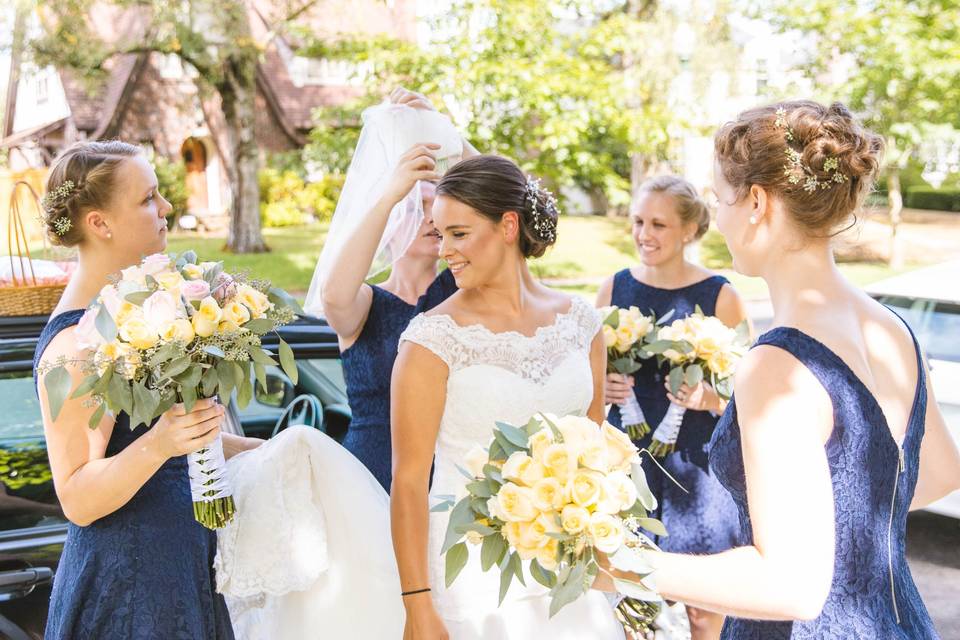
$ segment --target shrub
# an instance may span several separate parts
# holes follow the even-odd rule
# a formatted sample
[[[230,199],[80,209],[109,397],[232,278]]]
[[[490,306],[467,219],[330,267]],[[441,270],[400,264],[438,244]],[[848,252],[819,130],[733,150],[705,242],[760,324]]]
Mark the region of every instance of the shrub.
[[[274,227],[293,226],[319,220],[329,220],[332,215],[343,184],[342,175],[328,175],[315,182],[306,182],[296,170],[289,168],[281,169],[269,166],[260,171],[259,175],[261,196],[261,219],[264,227]]]
[[[906,194],[905,201],[906,206],[910,208],[956,212],[960,212],[960,188],[944,188],[936,189],[932,187],[915,186],[910,188]]]

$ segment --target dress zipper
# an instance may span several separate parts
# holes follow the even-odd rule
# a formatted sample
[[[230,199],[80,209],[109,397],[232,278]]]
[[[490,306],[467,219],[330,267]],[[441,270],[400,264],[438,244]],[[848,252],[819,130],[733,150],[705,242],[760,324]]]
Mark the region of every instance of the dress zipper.
[[[892,602],[897,625],[901,623],[897,604],[894,580],[892,550],[892,525],[896,501],[898,484],[900,475],[905,469],[905,459],[902,445],[898,445],[898,468],[895,476],[895,480],[890,512],[888,523],[888,564],[890,583]]]

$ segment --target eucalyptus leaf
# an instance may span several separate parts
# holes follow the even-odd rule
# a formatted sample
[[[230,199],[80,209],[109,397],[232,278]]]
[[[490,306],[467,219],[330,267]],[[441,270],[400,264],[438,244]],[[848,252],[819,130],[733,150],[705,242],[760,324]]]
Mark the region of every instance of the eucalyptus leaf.
[[[646,602],[658,602],[663,599],[659,594],[653,591],[640,582],[614,577],[613,582],[616,589],[620,594]]]
[[[204,397],[210,397],[214,395],[218,382],[217,369],[212,366],[205,370],[201,378],[202,393]]]
[[[265,350],[259,347],[252,346],[246,350],[250,355],[252,360],[261,364],[269,366],[274,366],[278,364]]]
[[[197,388],[200,384],[201,378],[203,374],[203,370],[198,364],[192,363],[185,371],[175,377],[175,380],[179,383],[182,388]]]
[[[512,582],[514,566],[510,560],[511,556],[507,555],[500,564],[501,571],[500,580],[500,585],[498,605],[502,604],[506,594]]]
[[[505,461],[508,457],[506,453],[500,443],[495,439],[491,444],[489,448],[489,459],[496,461]]]
[[[90,393],[93,389],[100,379],[100,376],[96,374],[90,374],[85,378],[69,397],[72,399],[77,399]]]
[[[281,288],[273,287],[267,293],[268,300],[278,306],[285,306],[290,308],[297,314],[302,316],[307,315],[297,300]]]
[[[532,559],[529,565],[530,572],[535,581],[548,589],[552,589],[557,584],[557,578],[555,574],[544,569],[536,559]]]
[[[519,554],[513,551],[510,556],[510,562],[513,568],[513,572],[523,586],[527,586],[526,585],[525,579],[523,574],[522,563]]]
[[[647,481],[645,473],[642,467],[639,463],[633,463],[631,470],[631,477],[638,491],[638,499],[644,508],[650,511],[656,509],[657,501],[650,490]]]
[[[192,250],[188,250],[183,253],[180,257],[185,263],[192,264],[197,264],[198,258],[196,252]]]
[[[267,390],[266,371],[264,365],[263,365],[255,361],[254,366],[255,377],[260,385],[261,390],[266,394]]]
[[[251,319],[243,325],[243,328],[259,335],[262,335],[274,329],[275,325],[274,321],[267,318]]]
[[[702,366],[695,364],[688,367],[687,368],[684,375],[684,381],[688,387],[693,388],[702,382],[704,378],[704,372]]]
[[[159,416],[168,411],[176,402],[176,398],[173,393],[169,393],[163,396],[162,396],[159,404],[156,410],[156,414]]]
[[[461,542],[452,547],[446,552],[445,563],[445,584],[448,589],[466,564],[469,556],[469,552],[465,543]]]
[[[130,383],[121,376],[114,375],[111,380],[107,391],[111,406],[125,412],[129,415],[133,410],[133,397]]]
[[[208,345],[203,348],[204,352],[217,358],[224,359],[226,356],[222,349],[214,345]]]
[[[509,442],[517,447],[526,448],[528,445],[529,438],[527,434],[524,430],[503,422],[495,422],[500,431]]]
[[[155,414],[155,410],[159,405],[159,396],[147,389],[141,381],[133,384],[134,410],[136,417],[136,422],[132,417],[131,422],[131,429],[135,428],[141,424],[148,426]]]
[[[173,343],[169,343],[162,346],[152,355],[148,361],[148,366],[152,368],[160,365],[166,362],[180,353],[179,347]]]
[[[244,379],[238,388],[237,395],[237,403],[239,408],[243,409],[248,406],[254,394],[253,385],[249,379]]]
[[[192,411],[198,399],[195,387],[185,387],[181,389],[180,393],[184,407],[184,411],[188,413]]]
[[[565,581],[558,583],[552,592],[552,596],[549,609],[549,617],[553,617],[560,609],[574,601],[586,592],[589,586],[586,582],[587,567],[585,562],[579,562],[573,566]]]
[[[90,429],[94,429],[98,427],[100,422],[104,416],[107,407],[105,403],[101,402],[93,413],[88,421],[88,426]]]
[[[668,381],[672,395],[677,395],[683,384],[685,375],[682,367],[675,367],[669,372]]]
[[[496,533],[484,537],[481,546],[481,567],[483,571],[487,571],[495,565],[498,565],[507,551],[507,545],[506,541],[501,534]]]
[[[192,363],[191,359],[187,356],[183,356],[171,361],[165,366],[161,374],[161,378],[175,378],[186,370]]]
[[[132,293],[127,294],[124,298],[124,300],[130,303],[138,306],[142,306],[147,299],[153,294],[149,291],[137,291]]]
[[[95,318],[95,327],[105,341],[112,342],[117,336],[117,327],[115,322],[111,316],[105,305],[101,304]]]
[[[441,549],[441,553],[446,553],[451,547],[462,539],[463,535],[456,530],[458,526],[466,525],[474,521],[473,512],[471,508],[469,498],[463,498],[454,507],[450,515],[443,545]]]
[[[504,480],[502,476],[501,469],[493,465],[489,464],[485,464],[483,468],[484,475],[489,479],[494,481],[499,484],[503,484]]]
[[[283,370],[290,379],[294,385],[298,384],[298,370],[293,351],[289,345],[284,340],[280,339],[279,343],[278,354]]]
[[[47,373],[44,379],[44,383],[47,395],[51,419],[55,421],[58,417],[60,412],[67,397],[70,392],[72,379],[70,374],[64,366],[58,366]]]
[[[492,497],[493,493],[486,481],[475,481],[467,484],[466,489],[473,495],[479,497],[488,498]]]
[[[110,382],[114,374],[114,370],[113,366],[108,366],[100,377],[99,381],[93,387],[92,393],[97,394],[102,394],[106,393]]]

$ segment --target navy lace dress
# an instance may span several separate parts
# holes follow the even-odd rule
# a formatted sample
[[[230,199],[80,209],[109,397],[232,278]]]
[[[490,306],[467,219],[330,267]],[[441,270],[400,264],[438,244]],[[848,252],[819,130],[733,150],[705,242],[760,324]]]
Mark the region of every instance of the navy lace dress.
[[[676,450],[660,462],[686,491],[680,488],[648,460],[643,465],[650,488],[660,503],[655,516],[663,522],[669,535],[655,539],[664,551],[683,553],[713,553],[732,548],[738,530],[736,508],[730,497],[709,470],[708,445],[718,419],[708,412],[688,410],[685,414],[676,445]],[[673,309],[672,320],[690,316],[698,305],[706,315],[714,315],[720,289],[729,282],[721,276],[713,276],[687,287],[668,290],[647,285],[637,280],[628,268],[615,275],[612,293],[612,304],[622,307],[637,306],[645,315],[654,312],[660,319]],[[634,375],[634,392],[652,431],[636,443],[642,448],[650,447],[653,432],[670,406],[664,385],[669,366],[657,367],[655,359],[649,359]],[[619,406],[613,405],[608,417],[609,423],[622,428]]]
[[[234,638],[227,608],[222,597],[216,593],[212,564],[216,549],[216,535],[194,521],[185,456],[169,459],[124,506],[84,527],[69,524],[61,559],[55,576],[45,637],[50,640],[110,640],[115,639],[174,640],[221,640]],[[115,456],[147,431],[144,425],[130,431],[128,414],[119,413],[104,455]],[[84,311],[75,309],[53,317],[40,335],[35,355],[34,371],[51,339],[61,331],[78,323]]]
[[[400,335],[413,317],[438,305],[457,290],[454,278],[446,269],[434,281],[416,305],[411,305],[395,295],[377,286],[372,286],[373,296],[367,320],[357,340],[341,354],[342,363],[352,417],[343,445],[361,461],[389,493],[392,477],[392,451],[390,429],[390,390],[392,370],[398,353]]]
[[[905,556],[906,521],[917,480],[927,398],[924,374],[919,375],[913,407],[902,447],[894,440],[879,403],[863,383],[837,355],[820,342],[794,328],[777,327],[762,336],[756,345],[772,345],[790,353],[812,372],[828,393],[834,406],[834,428],[825,446],[831,474],[836,517],[834,570],[831,588],[821,614],[811,621],[760,621],[727,617],[722,636],[726,640],[882,640],[930,640],[938,637],[912,578]],[[732,401],[716,429],[711,452],[711,466],[737,503],[741,525],[740,546],[753,544],[736,407]]]

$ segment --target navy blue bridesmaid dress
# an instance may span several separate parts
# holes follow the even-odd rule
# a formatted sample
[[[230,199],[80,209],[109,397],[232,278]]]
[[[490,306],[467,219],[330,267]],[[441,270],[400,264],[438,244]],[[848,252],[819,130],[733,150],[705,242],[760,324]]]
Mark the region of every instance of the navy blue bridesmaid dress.
[[[69,524],[61,559],[55,575],[45,636],[49,640],[110,640],[114,639],[175,640],[232,640],[234,636],[224,598],[215,592],[213,561],[216,551],[216,536],[194,520],[185,455],[167,460],[125,505],[85,527]],[[119,413],[104,455],[115,456],[148,430],[143,424],[131,431],[128,414]],[[34,373],[45,348],[59,332],[78,323],[84,310],[73,310],[53,316],[41,334],[35,354]]]
[[[395,295],[372,284],[373,297],[367,320],[355,342],[341,354],[342,363],[352,417],[343,445],[361,461],[389,493],[392,477],[392,451],[390,429],[390,391],[392,370],[398,353],[400,335],[415,316],[436,306],[458,290],[450,270],[444,270],[434,281],[416,305],[411,305]]]
[[[920,449],[924,431],[927,398],[925,377],[916,340],[919,377],[903,445],[896,443],[876,398],[838,355],[816,339],[794,328],[776,327],[762,336],[755,345],[772,345],[793,355],[817,378],[832,399],[834,428],[825,446],[832,482],[835,511],[835,558],[831,588],[820,616],[809,621],[762,621],[727,617],[721,638],[725,640],[880,640],[933,640],[939,637],[912,578],[905,556],[906,521],[918,477]],[[709,463],[738,506],[741,530],[739,545],[753,544],[736,403],[732,400],[715,431]]]
[[[734,503],[709,469],[708,446],[718,419],[708,412],[687,410],[685,414],[674,451],[659,462],[683,488],[679,487],[662,473],[651,461],[645,460],[643,467],[651,490],[659,502],[654,516],[663,522],[669,535],[656,537],[655,541],[666,551],[681,553],[716,553],[733,547],[737,531],[737,515]],[[687,317],[699,306],[705,315],[714,315],[719,292],[728,281],[723,276],[713,276],[694,284],[678,289],[664,289],[648,285],[637,280],[628,268],[614,275],[612,304],[622,308],[637,306],[643,314],[655,313],[660,319],[673,310],[670,321]],[[652,430],[635,444],[642,448],[649,448],[653,432],[666,413],[670,404],[664,385],[670,366],[657,367],[656,359],[649,359],[634,375],[634,393]],[[615,426],[622,428],[619,406],[613,404],[607,420]]]

